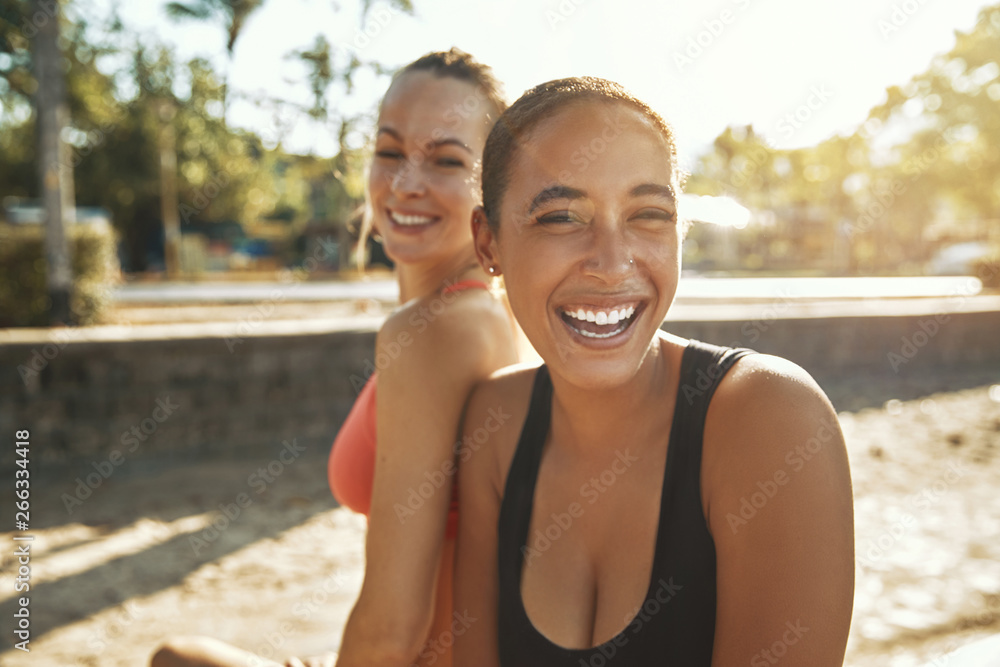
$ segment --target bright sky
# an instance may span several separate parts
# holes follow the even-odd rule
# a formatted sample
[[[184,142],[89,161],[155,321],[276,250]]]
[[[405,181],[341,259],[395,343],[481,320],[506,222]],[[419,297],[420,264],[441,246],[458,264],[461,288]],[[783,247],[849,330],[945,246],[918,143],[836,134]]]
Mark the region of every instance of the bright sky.
[[[795,0],[710,0],[702,2],[663,2],[628,0],[415,0],[416,17],[390,10],[384,0],[373,0],[365,36],[361,32],[357,0],[325,0],[269,0],[251,18],[237,44],[230,85],[242,91],[261,91],[310,104],[304,69],[284,56],[294,49],[307,49],[321,31],[334,44],[390,66],[402,65],[426,52],[458,46],[494,68],[512,101],[524,90],[545,80],[574,75],[594,75],[618,81],[661,112],[677,128],[687,164],[728,125],[752,123],[776,148],[814,144],[832,135],[854,131],[890,85],[901,85],[954,45],[954,31],[970,31],[981,8],[992,3],[981,0],[842,0],[836,3]],[[225,67],[223,29],[167,21],[161,0],[121,3],[127,25],[176,45],[180,58],[203,55]],[[334,151],[333,128],[298,121],[285,137],[286,149],[328,155]],[[355,109],[371,108],[382,95],[385,79],[362,80],[351,101],[333,100],[333,106]],[[265,137],[276,136],[273,118],[239,105],[231,110],[230,123],[254,128]],[[799,118],[790,123],[787,116],[798,111]]]

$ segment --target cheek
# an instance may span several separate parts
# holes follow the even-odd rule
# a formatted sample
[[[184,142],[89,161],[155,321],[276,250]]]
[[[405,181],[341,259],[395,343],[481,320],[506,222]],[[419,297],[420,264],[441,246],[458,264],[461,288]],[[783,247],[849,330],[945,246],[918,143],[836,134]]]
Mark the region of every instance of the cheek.
[[[449,210],[453,219],[464,226],[470,224],[473,209],[480,203],[477,198],[478,192],[466,179],[457,179],[453,181],[439,186],[436,192],[437,201]]]
[[[652,249],[650,265],[663,272],[671,273],[676,271],[679,257],[679,253],[676,247],[671,245],[666,247]]]
[[[540,282],[518,272],[515,267],[514,278],[510,279],[508,274],[504,274],[504,286],[513,315],[533,346],[544,346],[546,338],[545,331],[546,314],[545,307],[547,302],[546,295],[542,292]]]
[[[457,177],[449,181],[446,187],[447,192],[449,192],[452,199],[463,204],[471,207],[475,205],[481,197],[481,187],[479,179],[473,175],[466,175],[463,177]]]
[[[472,176],[465,181],[464,186],[467,199],[473,207],[478,206],[482,204],[482,189],[480,179],[476,176]]]
[[[671,235],[664,235],[657,238],[647,239],[636,243],[636,249],[634,256],[645,268],[649,273],[659,277],[674,279],[679,268],[678,264],[680,255],[680,242],[678,233]]]
[[[388,190],[391,179],[388,171],[374,164],[370,169],[368,181],[368,191],[371,196],[379,195]]]
[[[499,260],[504,274],[504,281],[509,300],[516,316],[533,322],[544,315],[548,307],[549,297],[564,273],[557,262],[540,250],[542,243],[527,243],[502,248]]]

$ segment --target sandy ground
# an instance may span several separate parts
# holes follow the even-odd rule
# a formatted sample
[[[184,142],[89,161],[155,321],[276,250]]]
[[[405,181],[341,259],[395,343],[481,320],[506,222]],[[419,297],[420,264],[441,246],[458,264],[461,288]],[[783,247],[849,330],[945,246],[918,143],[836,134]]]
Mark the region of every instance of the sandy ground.
[[[89,471],[88,465],[39,472],[33,477],[30,654],[14,649],[9,623],[15,609],[12,549],[5,547],[0,593],[0,663],[11,666],[142,665],[162,638],[176,633],[201,633],[225,639],[265,657],[313,653],[338,645],[342,626],[361,583],[365,520],[334,505],[325,482],[325,461],[312,458],[284,465],[276,458],[174,464],[147,462],[117,472],[70,514],[59,497],[74,490],[76,477]],[[856,502],[857,593],[846,665],[890,667],[950,663],[949,651],[1000,631],[1000,407],[1000,378],[964,377],[953,382],[960,390],[921,396],[920,387],[892,394],[862,379],[828,389],[837,405],[850,450]],[[270,482],[260,484],[259,470],[269,471]],[[0,536],[10,546],[13,532]]]

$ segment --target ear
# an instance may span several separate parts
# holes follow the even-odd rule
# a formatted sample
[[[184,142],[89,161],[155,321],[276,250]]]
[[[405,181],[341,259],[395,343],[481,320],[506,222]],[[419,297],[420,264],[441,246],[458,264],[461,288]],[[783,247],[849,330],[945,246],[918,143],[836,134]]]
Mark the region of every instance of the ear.
[[[488,274],[494,277],[502,275],[497,244],[497,238],[489,224],[483,206],[478,206],[473,210],[472,219],[472,231],[475,250],[479,263]]]

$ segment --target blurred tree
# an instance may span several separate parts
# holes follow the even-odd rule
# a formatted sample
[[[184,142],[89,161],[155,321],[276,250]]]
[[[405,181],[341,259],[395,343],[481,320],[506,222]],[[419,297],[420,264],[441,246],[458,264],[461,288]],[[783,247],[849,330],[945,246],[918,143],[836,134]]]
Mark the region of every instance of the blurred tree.
[[[412,14],[414,10],[413,3],[409,0],[390,0],[390,5],[407,13]],[[374,0],[362,0],[362,21],[366,17],[372,6]]]
[[[249,16],[263,5],[263,0],[196,0],[187,3],[171,2],[165,7],[168,15],[179,20],[196,20],[210,22],[221,22],[226,34],[226,50],[231,63],[233,58],[235,45]],[[225,124],[228,98],[227,89],[227,78],[224,74],[222,82],[222,119]]]
[[[827,271],[918,274],[940,239],[1000,238],[1000,3],[983,9],[972,31],[956,33],[956,45],[905,85],[887,88],[885,101],[871,110],[867,119],[853,135],[833,137],[815,146],[789,150],[772,149],[751,127],[729,127],[717,137],[710,151],[701,156],[686,188],[694,194],[731,195],[756,213],[750,226],[738,233],[741,268],[822,266]],[[713,230],[694,228],[690,235],[699,247],[710,247]]]
[[[332,127],[341,149],[334,158],[290,155],[270,136],[264,138],[251,131],[228,127],[218,111],[226,94],[224,82],[205,59],[177,62],[172,50],[146,35],[137,36],[124,25],[113,6],[102,16],[88,0],[64,0],[67,17],[62,30],[62,58],[65,65],[69,119],[63,136],[71,149],[65,160],[75,171],[77,205],[107,207],[121,238],[121,250],[127,271],[160,270],[163,259],[163,231],[159,147],[166,121],[158,113],[164,103],[177,110],[168,123],[175,136],[178,215],[183,226],[225,222],[281,221],[293,235],[311,221],[342,227],[363,197],[363,173],[366,145],[356,130],[368,115],[345,116],[334,99],[351,91],[355,74],[364,67],[383,75],[388,71],[377,63],[362,60],[350,46],[339,47],[321,38],[295,54],[307,66],[303,78],[312,93],[312,106],[304,107],[276,98],[265,102],[283,110],[288,125],[306,119]],[[36,123],[31,100],[37,85],[28,35],[31,31],[27,0],[0,0],[0,194],[39,198],[37,150],[33,140]],[[411,3],[395,0],[392,5],[411,12]],[[200,2],[183,3],[197,13]]]
[[[967,33],[956,32],[956,45],[947,53],[935,58],[928,69],[903,86],[888,88],[885,102],[873,109],[865,126],[876,149],[873,182],[882,192],[871,191],[863,207],[880,212],[872,228],[880,245],[921,263],[929,259],[940,242],[992,237],[1000,241],[1000,109],[1000,3],[983,9],[974,28]],[[893,253],[879,252],[888,261],[894,260]]]
[[[26,196],[29,191],[37,192],[37,170],[35,160],[35,124],[33,120],[32,100],[37,84],[32,72],[32,59],[29,35],[37,31],[30,21],[29,5],[27,0],[0,0],[0,182],[4,195]]]
[[[313,105],[308,111],[310,116],[317,119],[322,119],[328,116],[327,92],[336,79],[332,61],[331,46],[326,38],[321,34],[316,36],[313,47],[309,50],[293,51],[289,56],[300,59],[307,67],[309,81],[313,98]]]
[[[67,223],[75,222],[75,205],[73,169],[67,162],[68,151],[62,137],[68,121],[65,74],[60,46],[60,26],[62,19],[62,8],[57,0],[35,0],[28,6],[34,35],[28,35],[32,40],[32,56],[36,87],[34,97],[38,148],[37,157],[37,171],[45,220],[45,242],[46,282],[50,308],[48,321],[51,325],[72,323],[70,305],[73,288],[73,279],[69,244],[67,238]]]

